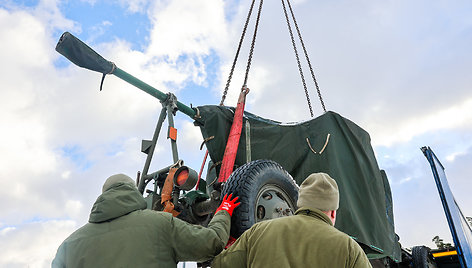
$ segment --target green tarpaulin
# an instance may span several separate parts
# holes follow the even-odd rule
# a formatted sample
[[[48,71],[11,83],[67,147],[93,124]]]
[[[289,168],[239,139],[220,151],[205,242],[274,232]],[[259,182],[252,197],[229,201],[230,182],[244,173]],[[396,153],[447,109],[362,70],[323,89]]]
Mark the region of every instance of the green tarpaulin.
[[[324,172],[329,174],[337,181],[340,191],[340,206],[337,216],[336,227],[360,242],[370,258],[378,258],[388,256],[399,262],[401,253],[397,237],[394,231],[391,192],[386,175],[380,171],[370,143],[370,137],[368,133],[351,121],[333,112],[328,112],[312,120],[295,124],[286,124],[262,118],[245,111],[244,122],[235,165],[239,167],[249,160],[264,159],[271,159],[282,165],[299,184],[310,174],[314,172]],[[195,123],[200,126],[203,137],[208,140],[206,144],[213,164],[222,161],[226,143],[234,114],[234,109],[228,107],[211,105],[198,107],[201,117]],[[217,175],[219,170],[217,165]]]

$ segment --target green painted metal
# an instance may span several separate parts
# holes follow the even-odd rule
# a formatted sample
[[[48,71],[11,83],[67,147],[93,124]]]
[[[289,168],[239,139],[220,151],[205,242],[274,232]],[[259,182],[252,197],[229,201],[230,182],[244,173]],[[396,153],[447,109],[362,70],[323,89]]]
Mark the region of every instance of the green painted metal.
[[[117,67],[113,62],[107,60],[82,41],[70,33],[65,31],[61,36],[56,46],[56,51],[64,56],[79,67],[98,72],[103,74],[102,79],[102,84],[106,74],[112,74],[133,85],[163,102],[167,100],[169,95],[162,92]],[[193,119],[195,119],[196,112],[191,108],[177,101],[176,103],[179,110]]]
[[[192,205],[196,203],[198,201],[202,201],[207,200],[210,198],[205,192],[198,190],[194,190],[186,193],[183,197],[186,201],[187,204],[191,204]]]
[[[114,75],[131,84],[147,93],[161,101],[165,101],[168,96],[164,93],[160,91],[146,83],[133,76],[120,68],[116,67],[116,69],[111,73]],[[196,114],[192,108],[185,105],[178,101],[177,102],[178,110],[189,116],[190,116],[193,120]]]

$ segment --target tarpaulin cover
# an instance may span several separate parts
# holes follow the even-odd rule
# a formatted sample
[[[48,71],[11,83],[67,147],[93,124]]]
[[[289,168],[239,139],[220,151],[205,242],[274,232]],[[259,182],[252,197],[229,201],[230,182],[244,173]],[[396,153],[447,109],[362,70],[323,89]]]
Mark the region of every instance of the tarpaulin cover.
[[[314,172],[324,172],[329,174],[337,181],[340,192],[340,207],[337,213],[336,227],[360,242],[370,258],[377,258],[389,256],[396,261],[400,260],[401,253],[397,237],[394,231],[391,193],[387,178],[380,171],[370,143],[370,137],[368,133],[351,121],[333,112],[328,112],[312,120],[294,124],[286,124],[262,118],[245,111],[243,129],[236,158],[235,165],[240,166],[247,162],[250,151],[250,160],[265,159],[271,159],[282,165],[299,184],[310,174]],[[195,123],[200,126],[202,134],[205,139],[215,136],[206,143],[212,162],[217,163],[223,159],[224,150],[234,114],[234,108],[211,105],[198,107],[201,117]],[[246,132],[251,134],[246,138]]]

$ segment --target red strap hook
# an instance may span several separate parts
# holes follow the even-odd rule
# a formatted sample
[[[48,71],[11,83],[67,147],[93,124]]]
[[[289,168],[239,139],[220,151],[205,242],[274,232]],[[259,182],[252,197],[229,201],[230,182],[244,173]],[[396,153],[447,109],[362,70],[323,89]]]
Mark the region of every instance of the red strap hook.
[[[225,182],[229,177],[233,170],[235,160],[237,152],[242,129],[244,108],[245,104],[246,96],[249,92],[249,88],[243,86],[243,87],[239,96],[237,106],[235,110],[234,117],[229,136],[227,142],[223,158],[219,176],[218,182]]]

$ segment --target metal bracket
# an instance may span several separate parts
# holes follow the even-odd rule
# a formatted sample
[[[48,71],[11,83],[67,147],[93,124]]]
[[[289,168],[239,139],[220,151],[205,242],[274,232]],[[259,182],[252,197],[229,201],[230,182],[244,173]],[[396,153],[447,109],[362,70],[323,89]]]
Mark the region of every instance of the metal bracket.
[[[164,106],[169,110],[167,111],[171,111],[174,116],[175,116],[178,109],[177,104],[177,98],[174,94],[169,92],[169,93],[165,94],[167,95],[167,97],[162,103],[163,107]]]

